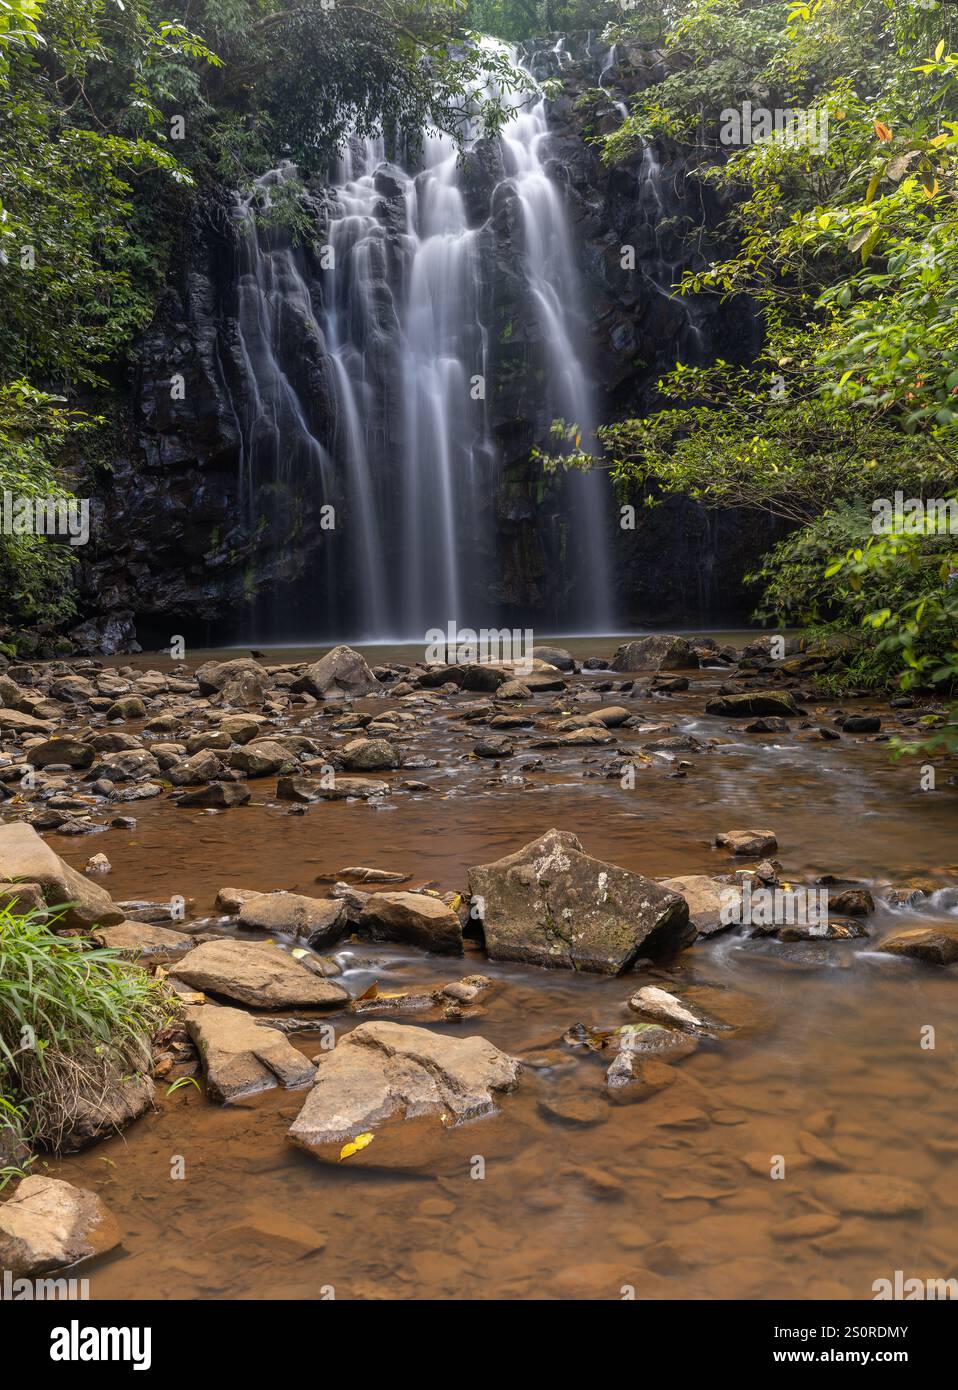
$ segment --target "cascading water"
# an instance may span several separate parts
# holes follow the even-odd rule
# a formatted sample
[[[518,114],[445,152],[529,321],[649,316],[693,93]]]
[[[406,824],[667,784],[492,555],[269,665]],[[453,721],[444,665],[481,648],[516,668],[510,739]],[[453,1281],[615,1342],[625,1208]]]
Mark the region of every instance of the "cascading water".
[[[324,499],[342,499],[328,551],[337,558],[314,582],[329,585],[346,568],[348,593],[335,635],[354,638],[420,637],[432,626],[496,627],[500,618],[487,597],[498,576],[492,513],[499,479],[499,457],[488,404],[498,388],[489,305],[506,280],[531,317],[544,369],[532,371],[541,437],[554,417],[577,423],[586,439],[596,423],[592,389],[584,362],[584,325],[577,294],[579,278],[562,197],[544,166],[549,135],[545,99],[515,107],[498,140],[502,176],[491,195],[492,210],[514,201],[521,223],[515,256],[504,258],[490,214],[471,217],[457,148],[446,135],[426,133],[417,162],[407,169],[387,160],[383,140],[352,140],[341,158],[329,196],[328,263],[320,276],[308,274],[302,249],[256,220],[249,201],[240,208],[243,238],[238,321],[251,386],[234,402],[243,440],[241,491],[249,507],[262,511],[258,497],[307,476]],[[574,475],[566,481],[566,554],[578,573],[566,619],[583,630],[608,630],[611,623],[607,484],[602,477]],[[283,338],[293,319],[313,363],[289,365]],[[296,173],[287,165],[260,181],[255,203],[268,206],[271,188]],[[313,614],[333,608],[316,592]]]

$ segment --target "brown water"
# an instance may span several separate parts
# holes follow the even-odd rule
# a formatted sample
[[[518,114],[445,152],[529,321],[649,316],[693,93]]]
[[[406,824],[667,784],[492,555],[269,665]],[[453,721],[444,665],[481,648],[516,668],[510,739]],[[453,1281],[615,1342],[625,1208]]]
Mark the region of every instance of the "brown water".
[[[616,979],[495,965],[472,948],[463,962],[387,947],[357,946],[344,983],[357,994],[375,979],[399,986],[441,983],[478,969],[497,980],[483,1018],[437,1029],[478,1032],[531,1063],[499,1115],[450,1132],[435,1168],[417,1168],[412,1128],[408,1172],[377,1170],[370,1151],[362,1165],[325,1167],[284,1140],[304,1093],[275,1091],[223,1108],[188,1086],[168,1096],[159,1085],[156,1111],[116,1138],[52,1167],[64,1177],[100,1191],[124,1230],[123,1248],[90,1272],[92,1295],[101,1298],[320,1298],[332,1287],[337,1298],[618,1298],[630,1287],[638,1298],[870,1298],[876,1278],[958,1276],[955,972],[881,956],[861,942],[786,948],[728,933],[686,951],[673,967]],[[457,696],[412,728],[403,751],[437,759],[437,768],[385,775],[395,784],[410,776],[429,784],[430,792],[395,792],[381,809],[362,803],[320,802],[298,816],[272,798],[273,780],[254,781],[254,804],[224,813],[179,810],[165,798],[133,805],[137,830],[50,842],[76,866],[102,848],[114,866],[107,885],[115,898],[195,898],[197,917],[208,916],[221,886],[323,893],[315,879],[352,863],[399,869],[446,889],[463,889],[468,866],[497,858],[554,826],[575,831],[591,854],[653,876],[726,871],[730,860],[709,846],[716,831],[745,826],[774,828],[786,879],[809,881],[825,871],[878,885],[921,878],[943,887],[958,883],[955,786],[922,793],[914,764],[890,762],[886,744],[849,737],[827,744],[741,734],[701,710],[724,673],[704,670],[687,695],[601,698],[721,742],[710,751],[681,755],[694,765],[681,779],[667,762],[640,768],[632,791],[593,773],[611,758],[608,748],[540,751],[545,767],[516,782],[515,758],[498,768],[466,756],[484,727],[455,720]],[[673,1067],[674,1083],[638,1104],[610,1100],[603,1075],[610,1059],[565,1048],[561,1035],[576,1022],[608,1028],[631,1020],[625,1002],[638,985],[655,981],[697,1000],[739,1026]],[[919,1215],[856,1214],[835,1199],[830,1181],[838,1173],[891,1175],[919,1184],[928,1204]],[[905,922],[956,918],[930,901],[922,912],[881,909],[868,922],[872,940]],[[836,1216],[826,1234],[789,1241],[772,1234],[785,1220],[814,1214]],[[586,1101],[585,1125],[560,1121],[550,1107]],[[563,645],[606,655],[615,643],[591,639]],[[815,1136],[829,1147],[827,1161],[807,1156]],[[269,661],[296,661],[302,652],[267,652]],[[774,1155],[784,1157],[784,1179],[770,1178]],[[937,1031],[934,1050],[920,1045],[927,1024]],[[313,1055],[317,1040],[306,1033],[293,1040]],[[519,730],[519,755],[539,733]],[[185,1180],[170,1177],[177,1156],[185,1161]],[[625,730],[623,748],[646,737]]]

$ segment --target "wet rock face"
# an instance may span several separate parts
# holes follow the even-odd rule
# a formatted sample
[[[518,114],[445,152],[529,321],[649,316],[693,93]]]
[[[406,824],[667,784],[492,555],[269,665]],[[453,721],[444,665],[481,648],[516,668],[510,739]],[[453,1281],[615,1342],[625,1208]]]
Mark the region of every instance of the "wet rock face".
[[[356,612],[356,491],[337,452],[336,368],[323,335],[296,296],[310,300],[321,320],[329,283],[317,254],[306,245],[295,249],[296,288],[270,298],[283,336],[279,372],[303,408],[305,429],[288,427],[289,393],[265,380],[261,343],[240,331],[252,271],[229,192],[224,189],[183,228],[183,251],[149,331],[141,339],[129,365],[127,419],[107,478],[90,476],[92,542],[80,554],[82,621],[72,634],[83,649],[114,654],[140,637],[158,644],[180,630],[197,641],[211,620],[226,637],[239,636],[252,625],[287,636],[348,630]],[[715,258],[707,233],[690,252],[687,232],[716,224],[723,208],[678,146],[660,144],[608,169],[590,138],[617,125],[616,103],[668,75],[660,56],[626,43],[601,76],[607,94],[579,102],[598,87],[607,51],[579,34],[568,39],[560,59],[552,42],[523,54],[539,77],[561,76],[565,91],[550,103],[546,169],[564,205],[581,282],[582,354],[589,361],[599,417],[611,420],[649,408],[657,379],[680,356],[688,362],[749,355],[757,337],[748,306],[689,305],[662,290],[685,266]],[[476,525],[475,598],[502,618],[542,623],[572,605],[589,574],[589,557],[577,553],[573,479],[543,476],[528,460],[531,446],[545,442],[554,411],[546,386],[548,349],[522,267],[526,249],[523,215],[500,144],[482,139],[465,155],[459,182],[467,219],[477,235],[477,309],[488,345],[486,408],[490,441],[500,460]],[[686,499],[673,498],[641,517],[634,532],[608,525],[617,614],[624,623],[699,621],[740,615],[739,575],[776,536],[765,519],[707,512]],[[378,171],[376,220],[383,231],[368,268],[373,344],[369,349],[371,430],[382,456],[373,462],[385,518],[396,495],[400,443],[394,306],[406,263],[404,199],[395,175],[386,164]],[[315,185],[301,196],[322,245],[330,218],[329,193]],[[386,528],[388,569],[399,572],[399,528]],[[260,249],[270,254],[286,234],[274,227],[259,228]],[[336,509],[336,530],[324,530],[322,508]]]
[[[576,836],[568,832],[552,830],[510,856],[469,870],[469,888],[482,920],[489,959],[513,960],[542,966],[618,974],[630,967],[641,953],[674,950],[689,942],[694,935],[684,898],[637,874],[590,857]]]

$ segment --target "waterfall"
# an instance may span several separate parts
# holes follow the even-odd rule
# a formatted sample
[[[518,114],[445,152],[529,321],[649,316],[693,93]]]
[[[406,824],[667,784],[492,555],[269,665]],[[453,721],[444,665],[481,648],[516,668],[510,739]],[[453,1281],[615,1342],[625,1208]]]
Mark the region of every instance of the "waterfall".
[[[561,192],[546,170],[549,136],[545,98],[515,105],[497,141],[501,168],[482,216],[469,207],[463,161],[449,136],[427,131],[416,159],[390,162],[382,139],[351,140],[338,161],[326,198],[328,263],[317,273],[311,252],[253,214],[270,206],[272,189],[296,173],[288,164],[266,176],[238,211],[242,232],[238,317],[240,353],[250,384],[233,398],[242,436],[240,494],[251,518],[262,513],[261,498],[307,477],[322,498],[338,498],[336,530],[321,541],[336,558],[313,577],[312,624],[333,611],[340,630],[297,635],[420,640],[430,627],[497,627],[502,616],[491,596],[499,582],[494,511],[503,460],[489,406],[503,390],[493,348],[490,307],[503,283],[516,292],[543,373],[525,369],[540,443],[554,417],[577,423],[587,440],[597,424],[574,250]],[[565,554],[575,573],[568,621],[582,630],[608,630],[612,622],[608,551],[609,501],[604,477],[575,474],[563,481]],[[495,212],[511,200],[519,212],[516,251],[504,254],[493,225]],[[337,574],[342,591],[335,605],[328,588]]]

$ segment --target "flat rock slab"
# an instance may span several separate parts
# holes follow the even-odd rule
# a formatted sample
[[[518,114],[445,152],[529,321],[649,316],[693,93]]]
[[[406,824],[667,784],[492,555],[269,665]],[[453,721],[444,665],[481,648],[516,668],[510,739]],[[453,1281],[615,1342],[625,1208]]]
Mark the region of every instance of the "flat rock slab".
[[[362,1024],[340,1040],[334,1050],[320,1057],[314,1086],[287,1135],[292,1142],[322,1158],[339,1162],[341,1147],[361,1134],[373,1133],[389,1119],[432,1116],[432,1129],[442,1124],[441,1116],[454,1123],[495,1113],[497,1095],[516,1089],[521,1063],[481,1037],[450,1037],[419,1027],[379,1021]]]
[[[150,923],[127,920],[112,926],[96,930],[92,934],[99,945],[121,951],[125,954],[153,961],[174,959],[183,956],[197,945],[196,939],[188,934]]]
[[[342,900],[328,899],[324,900],[291,893],[278,892],[251,897],[241,904],[238,921],[241,926],[286,934],[304,940],[311,946],[328,946],[338,940],[347,926],[346,904]]]
[[[694,936],[685,899],[647,878],[588,856],[575,834],[553,829],[513,854],[493,863],[468,870],[469,891],[481,910],[488,957],[544,966],[617,974],[629,968],[641,953],[678,949]]]
[[[51,734],[56,726],[51,722],[40,719],[30,714],[11,709],[0,707],[0,732],[17,734],[25,732],[43,734]]]
[[[0,1206],[0,1269],[7,1269],[17,1278],[65,1268],[114,1248],[121,1241],[116,1221],[95,1193],[75,1187],[66,1181],[31,1175],[22,1180],[12,1197]]]
[[[184,1020],[201,1056],[209,1089],[221,1101],[228,1102],[282,1085],[287,1088],[303,1087],[311,1083],[315,1073],[315,1064],[289,1043],[282,1032],[260,1023],[242,1010],[209,1004],[184,1009]]]
[[[277,946],[260,942],[249,942],[224,939],[202,943],[177,964],[175,973],[178,979],[195,989],[216,994],[256,1008],[322,1008],[345,1004],[350,997],[343,988],[319,976]]]
[[[0,825],[0,882],[20,881],[40,884],[48,907],[71,903],[58,924],[67,927],[107,926],[123,922],[124,915],[104,889],[73,869],[52,850],[33,827],[23,822]]]
[[[423,894],[396,891],[375,893],[369,896],[360,914],[359,926],[376,940],[385,940],[409,942],[432,952],[461,954],[463,950],[462,926],[456,913],[439,899]]]

